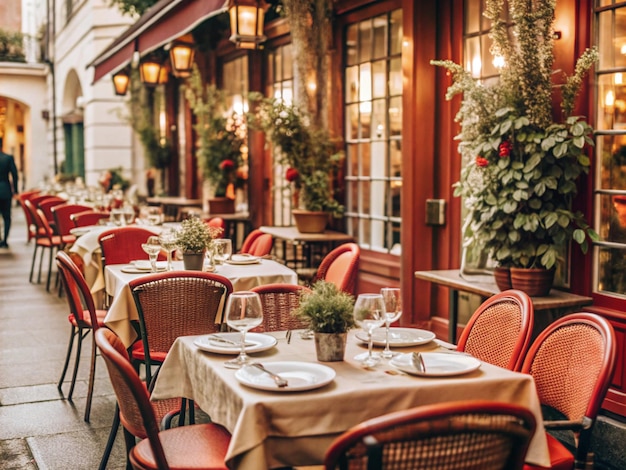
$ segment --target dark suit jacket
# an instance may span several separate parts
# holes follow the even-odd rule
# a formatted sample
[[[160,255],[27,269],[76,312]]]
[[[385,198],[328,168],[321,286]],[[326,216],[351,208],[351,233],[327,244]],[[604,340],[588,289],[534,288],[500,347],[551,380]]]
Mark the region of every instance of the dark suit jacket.
[[[18,192],[18,172],[13,157],[0,151],[0,199],[11,199],[13,194]],[[11,181],[9,178],[11,175]]]

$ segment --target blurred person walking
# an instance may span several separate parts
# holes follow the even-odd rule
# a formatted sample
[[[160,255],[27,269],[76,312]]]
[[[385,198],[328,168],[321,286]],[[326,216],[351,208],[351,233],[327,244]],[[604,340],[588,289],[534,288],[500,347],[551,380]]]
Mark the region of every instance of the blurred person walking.
[[[18,193],[18,173],[13,156],[2,152],[2,141],[0,138],[0,212],[2,216],[4,224],[4,234],[3,238],[0,242],[0,248],[8,248],[8,238],[11,225],[11,216],[12,200]]]

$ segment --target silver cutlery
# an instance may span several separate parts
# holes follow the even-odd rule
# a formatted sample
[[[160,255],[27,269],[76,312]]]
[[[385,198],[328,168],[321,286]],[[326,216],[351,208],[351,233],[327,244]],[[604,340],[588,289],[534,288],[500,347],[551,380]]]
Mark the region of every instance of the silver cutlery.
[[[426,369],[422,355],[418,352],[413,352],[411,356],[411,362],[413,366],[418,372],[425,373]]]
[[[266,369],[262,364],[257,362],[253,362],[248,365],[255,367],[269,375],[274,381],[279,388],[283,388],[288,386],[288,381],[282,377]]]
[[[208,337],[209,341],[214,342],[226,344],[239,347],[241,346],[241,342],[228,339],[215,335],[209,335]],[[256,343],[247,342],[246,341],[245,346],[252,346]]]

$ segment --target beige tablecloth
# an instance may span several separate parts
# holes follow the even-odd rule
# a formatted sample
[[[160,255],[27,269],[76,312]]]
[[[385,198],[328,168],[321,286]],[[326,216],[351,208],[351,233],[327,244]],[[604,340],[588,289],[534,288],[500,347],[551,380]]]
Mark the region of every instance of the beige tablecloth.
[[[181,396],[193,399],[215,422],[223,424],[233,434],[227,456],[227,463],[230,468],[251,470],[297,465],[320,465],[331,441],[348,428],[368,419],[397,410],[446,401],[486,399],[519,404],[531,409],[537,420],[537,429],[543,429],[540,406],[532,377],[483,363],[479,370],[460,376],[441,378],[424,378],[406,375],[391,375],[387,372],[392,369],[386,362],[371,370],[366,370],[352,358],[365,349],[351,333],[344,362],[324,363],[336,371],[336,379],[330,384],[317,390],[290,393],[255,390],[241,385],[236,379],[234,370],[225,368],[222,363],[231,357],[200,351],[193,343],[195,337],[181,337],[175,342],[162,367],[153,394],[153,400]],[[274,349],[250,355],[266,363],[285,360],[316,362],[314,341],[301,339],[296,331],[290,344],[285,341],[285,332],[273,334],[280,340]],[[550,464],[545,433],[539,431],[533,438],[527,457],[528,462],[546,466]],[[438,347],[432,342],[416,348],[402,348],[403,352],[415,350],[428,351]]]
[[[138,319],[138,314],[128,283],[142,274],[133,274],[123,273],[122,269],[129,265],[107,265],[105,269],[105,283],[107,292],[113,299],[105,319],[105,324],[119,336],[126,346],[130,346],[138,336],[131,322]],[[298,280],[296,272],[276,261],[262,259],[258,264],[242,265],[221,265],[217,267],[216,273],[226,277],[231,281],[234,291],[248,290],[253,287],[266,284],[277,283],[297,284]],[[173,265],[175,270],[183,270],[183,261],[174,261]],[[221,316],[217,319],[221,322]]]

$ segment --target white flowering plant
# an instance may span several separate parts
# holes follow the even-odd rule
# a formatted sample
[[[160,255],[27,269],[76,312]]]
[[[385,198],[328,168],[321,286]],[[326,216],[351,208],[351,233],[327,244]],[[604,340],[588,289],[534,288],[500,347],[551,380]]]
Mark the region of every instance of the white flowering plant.
[[[588,145],[593,145],[591,127],[581,116],[571,116],[585,74],[599,58],[597,50],[589,49],[578,59],[574,73],[560,87],[562,122],[555,122],[552,117],[553,85],[553,24],[556,1],[532,2],[521,0],[509,0],[509,14],[513,27],[503,20],[503,0],[486,0],[485,16],[492,21],[492,55],[504,59],[499,82],[487,85],[476,80],[463,67],[450,61],[430,61],[435,65],[447,68],[452,73],[453,83],[448,89],[447,99],[463,93],[461,106],[456,118],[461,125],[461,131],[457,138],[464,163],[460,179],[455,185],[455,195],[463,197],[467,213],[464,229],[465,244],[483,248],[500,266],[553,268],[570,240],[574,240],[586,253],[589,239],[594,240],[599,237],[588,225],[582,213],[572,211],[572,201],[577,193],[576,181],[580,175],[589,173],[590,161],[585,151]]]
[[[188,253],[201,252],[210,247],[212,240],[221,235],[222,229],[217,227],[212,227],[208,225],[203,221],[195,216],[182,221],[180,229],[177,232],[177,244],[180,250]]]

